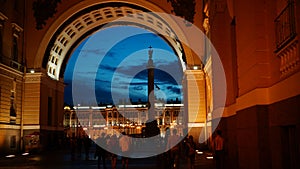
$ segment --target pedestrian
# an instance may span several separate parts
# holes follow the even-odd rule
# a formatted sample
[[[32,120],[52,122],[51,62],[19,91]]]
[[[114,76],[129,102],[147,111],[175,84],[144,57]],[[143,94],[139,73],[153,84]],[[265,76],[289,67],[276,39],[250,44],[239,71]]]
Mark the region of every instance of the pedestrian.
[[[101,167],[101,160],[102,162],[103,167],[104,169],[108,168],[106,166],[106,154],[107,154],[105,149],[101,147],[105,147],[107,146],[106,142],[105,133],[102,133],[101,136],[96,139],[96,149],[95,153],[94,158],[98,157],[97,162],[98,169],[102,168]]]
[[[196,149],[196,145],[193,139],[193,137],[191,134],[186,141],[185,143],[186,145],[186,153],[187,159],[188,169],[194,169],[195,161]]]
[[[89,160],[89,153],[91,145],[91,141],[88,135],[85,134],[83,138],[84,147],[85,151],[85,160]]]
[[[213,143],[213,147],[215,156],[216,165],[216,169],[223,169],[224,167],[224,138],[222,136],[222,132],[221,130],[217,130],[216,132],[216,136]]]
[[[165,169],[171,169],[171,159],[170,161],[171,157],[170,159],[171,155],[170,157],[170,151],[167,146],[169,137],[170,135],[170,130],[168,127],[166,130],[165,136],[162,141],[163,141],[163,145],[166,150],[165,151],[162,155],[163,155],[162,162],[162,168]]]
[[[118,142],[117,137],[114,133],[110,138],[108,142],[108,150],[110,151],[111,163],[111,167],[112,169],[116,169],[117,156],[116,154],[119,150],[119,146]]]
[[[82,150],[82,148],[83,140],[81,135],[79,135],[76,140],[77,143],[78,157],[81,158]]]
[[[175,129],[173,129],[172,135],[169,136],[166,148],[167,148],[167,152],[169,149],[170,153],[170,166],[171,164],[170,168],[177,169],[179,168],[179,160],[180,146],[179,141],[180,143],[180,138],[177,134],[177,130]]]
[[[128,155],[129,157],[130,145],[131,144],[130,137],[125,135],[127,134],[124,132],[122,132],[122,135],[120,139],[119,138],[119,143],[122,154],[122,169],[128,169],[128,164],[129,160]]]
[[[71,160],[74,161],[75,160],[75,156],[76,142],[75,137],[71,137],[70,139],[71,153]]]

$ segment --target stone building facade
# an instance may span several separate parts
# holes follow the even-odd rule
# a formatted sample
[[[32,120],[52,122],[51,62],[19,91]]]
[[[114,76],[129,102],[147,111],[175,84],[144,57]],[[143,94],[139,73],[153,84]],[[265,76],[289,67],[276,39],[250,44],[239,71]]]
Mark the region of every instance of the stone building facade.
[[[183,31],[193,29],[190,24],[181,25],[167,17],[161,20],[154,17],[148,21],[149,15],[138,15],[139,23],[156,32],[162,31],[169,34],[171,38],[166,39],[177,55],[186,64],[185,75],[183,84],[185,91],[185,111],[188,119],[187,125],[197,137],[202,138],[201,131],[205,130],[203,138],[210,141],[216,128],[222,129],[226,142],[226,164],[227,168],[255,169],[260,168],[296,168],[300,157],[300,148],[299,144],[300,136],[300,103],[300,54],[299,48],[300,16],[300,0],[253,0],[202,0],[145,0],[55,0],[51,1],[35,0],[20,0],[16,1],[0,0],[0,145],[1,153],[12,153],[25,149],[25,137],[33,133],[40,134],[40,142],[42,146],[49,147],[54,146],[63,134],[63,100],[64,92],[63,73],[71,52],[81,40],[103,25],[128,14],[138,14],[142,12],[158,12],[177,15],[189,21],[203,32],[208,38],[199,43],[181,43],[182,38],[192,42],[189,32]],[[217,71],[220,67],[215,64],[218,55],[223,66],[226,80],[225,86],[214,81],[214,77],[218,77]],[[226,100],[224,105],[220,104],[224,98],[217,95],[226,87]],[[200,47],[200,56],[190,46]]]

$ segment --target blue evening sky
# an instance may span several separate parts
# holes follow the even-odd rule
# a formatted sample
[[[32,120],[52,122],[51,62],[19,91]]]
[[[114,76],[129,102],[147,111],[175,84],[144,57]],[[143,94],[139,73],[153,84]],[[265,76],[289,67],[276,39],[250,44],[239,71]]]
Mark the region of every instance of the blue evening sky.
[[[171,47],[159,36],[144,29],[131,26],[116,26],[108,28],[101,29],[85,39],[73,52],[68,62],[64,75],[64,81],[68,84],[65,88],[65,102],[72,105],[73,101],[72,86],[76,83],[81,83],[80,85],[85,88],[90,88],[94,89],[96,99],[98,103],[117,104],[121,100],[143,101],[147,102],[147,82],[148,78],[147,71],[148,55],[149,45],[153,50],[153,60],[155,68],[154,76],[155,86],[155,95],[157,99],[162,99],[166,101],[179,99],[182,100],[182,85],[181,83],[183,75],[181,64]],[[89,94],[80,88],[73,88],[81,98],[81,104],[88,105],[90,102]],[[86,84],[92,79],[95,84]]]

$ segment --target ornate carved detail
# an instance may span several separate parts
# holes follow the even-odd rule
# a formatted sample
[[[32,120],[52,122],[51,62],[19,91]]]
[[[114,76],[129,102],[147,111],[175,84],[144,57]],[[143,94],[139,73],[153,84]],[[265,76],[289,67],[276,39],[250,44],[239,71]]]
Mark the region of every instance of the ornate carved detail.
[[[191,23],[195,22],[194,21],[195,9],[196,1],[194,0],[167,0],[167,2],[171,2],[173,8],[172,12],[173,12],[178,16],[183,17],[183,18]]]
[[[42,76],[43,75],[39,73],[37,74],[27,74],[25,78],[25,83],[41,83]]]
[[[180,59],[184,62],[186,62],[186,56],[182,52],[183,48],[174,31],[164,22],[158,17],[149,13],[143,13],[142,10],[133,8],[125,5],[120,7],[112,5],[111,7],[103,7],[86,11],[82,11],[82,14],[76,18],[71,19],[66,22],[70,23],[64,27],[59,28],[62,30],[57,37],[53,37],[54,44],[48,46],[49,53],[46,53],[47,57],[44,58],[43,69],[44,67],[47,71],[48,76],[55,80],[59,80],[61,74],[61,70],[64,70],[63,59],[64,61],[66,51],[68,51],[73,46],[75,41],[86,33],[94,28],[116,19],[120,22],[121,21],[130,25],[135,22],[145,26],[151,28],[159,33],[159,34],[170,37],[168,41],[174,48]]]
[[[2,13],[0,11],[0,28],[4,26],[4,22],[9,18],[7,17]]]
[[[41,29],[42,29],[45,24],[46,26],[46,20],[52,17],[57,12],[56,8],[59,2],[60,4],[61,0],[35,0],[33,3],[33,4],[32,8],[34,12],[34,16],[36,20],[36,29],[40,30]]]
[[[21,33],[22,31],[23,33],[23,28],[21,28],[18,24],[14,23],[10,24],[12,25],[13,35],[17,37],[18,39],[20,37]]]
[[[282,77],[286,77],[286,76],[291,74],[300,68],[300,58],[298,53],[299,49],[299,45],[297,39],[285,48],[279,53],[276,55],[280,57],[281,61],[280,69],[281,75]]]

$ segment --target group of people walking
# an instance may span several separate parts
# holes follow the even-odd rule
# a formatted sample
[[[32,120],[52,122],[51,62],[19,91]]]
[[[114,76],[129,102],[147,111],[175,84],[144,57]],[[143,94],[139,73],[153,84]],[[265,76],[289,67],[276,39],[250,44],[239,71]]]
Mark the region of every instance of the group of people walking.
[[[193,140],[193,137],[191,136],[184,138],[178,135],[176,130],[173,130],[173,133],[167,137],[166,136],[165,143],[165,153],[157,155],[157,159],[161,161],[157,163],[157,167],[167,169],[178,169],[180,164],[180,159],[185,158],[183,159],[187,161],[188,169],[194,169],[195,156],[196,144]],[[116,152],[118,152],[121,157],[122,169],[128,169],[129,158],[129,151],[132,144],[131,137],[126,135],[124,132],[118,139],[116,135],[105,135],[103,132],[100,137],[95,141],[96,145],[96,149],[94,157],[97,158],[97,163],[98,169],[106,169],[108,165],[107,164],[107,159],[110,159],[111,165],[110,165],[112,169],[116,169],[117,160],[117,156]]]
[[[77,153],[79,158],[81,158],[83,150],[85,155],[85,160],[89,160],[90,146],[91,148],[92,142],[88,136],[89,135],[83,134],[76,138],[77,137],[73,137],[69,139],[70,146],[71,150],[71,159],[74,160],[76,159],[75,154],[76,156],[76,151]]]
[[[101,162],[104,169],[108,168],[107,167],[106,162],[106,158],[110,156],[111,162],[111,167],[112,169],[116,169],[117,159],[117,152],[121,152],[122,158],[122,169],[128,169],[128,163],[129,157],[128,159],[129,153],[129,149],[131,142],[130,137],[126,136],[125,132],[123,132],[121,138],[117,138],[115,134],[110,136],[108,135],[106,136],[103,132],[101,135],[97,140],[96,138],[96,149],[94,157],[96,158],[98,157],[97,163],[98,169],[102,168],[101,167]],[[106,149],[102,148],[106,146]]]
[[[184,164],[184,168],[189,169],[194,169],[195,163],[197,145],[192,135],[184,137],[178,135],[176,129],[172,129],[172,133],[167,134],[165,138],[160,141],[162,141],[160,145],[165,147],[165,153],[157,155],[157,168],[164,169],[180,169]],[[109,158],[110,162],[111,169],[116,169],[118,156],[122,157],[121,158],[122,164],[122,169],[128,169],[129,159],[128,157],[130,156],[129,151],[132,147],[132,143],[131,136],[126,135],[124,131],[118,138],[116,134],[111,135],[107,135],[104,133],[94,141],[96,146],[96,149],[94,155],[94,159],[97,159],[97,163],[98,169],[108,169],[107,161]],[[224,140],[222,137],[222,133],[218,130],[212,142],[212,147],[215,157],[217,169],[222,169],[224,165]],[[89,161],[90,148],[92,144],[92,140],[86,135],[84,136],[73,140],[71,143],[72,149],[71,151],[73,160],[75,149],[73,144],[76,144],[77,149],[80,157],[82,153],[80,148],[84,146],[85,154],[85,159]]]
[[[179,159],[184,159],[186,165],[185,168],[190,169],[194,169],[196,150],[197,146],[192,135],[188,136],[184,138],[178,135],[176,130],[173,130],[172,134],[167,137],[166,151],[163,155],[165,163],[161,166],[159,167],[166,169],[178,169],[181,164],[180,163],[182,160]]]

